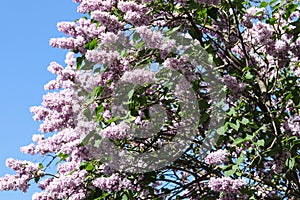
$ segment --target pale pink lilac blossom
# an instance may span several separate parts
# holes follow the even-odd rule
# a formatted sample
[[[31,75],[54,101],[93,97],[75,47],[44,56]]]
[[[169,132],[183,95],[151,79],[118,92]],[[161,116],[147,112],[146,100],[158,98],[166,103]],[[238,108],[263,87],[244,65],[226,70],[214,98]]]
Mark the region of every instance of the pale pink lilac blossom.
[[[60,174],[60,176],[54,179],[53,178],[49,179],[49,181],[44,182],[42,188],[44,188],[45,192],[35,193],[32,198],[33,200],[54,199],[67,199],[65,198],[72,200],[82,200],[87,197],[87,192],[84,186],[84,179],[87,173],[84,169],[79,171],[75,171],[68,175]]]
[[[118,4],[118,8],[123,12],[125,13],[124,18],[127,21],[135,26],[139,26],[144,25],[149,23],[149,16],[148,18],[146,14],[148,11],[148,9],[145,4],[137,4],[136,2],[132,1],[124,2],[126,1],[120,1]]]
[[[209,181],[208,186],[210,188],[214,191],[220,192],[231,193],[239,193],[239,190],[243,188],[243,187],[247,185],[246,181],[245,181],[241,179],[232,179],[228,177],[216,178],[212,177]]]
[[[117,17],[108,13],[109,12],[105,12],[97,10],[98,11],[93,11],[91,15],[91,18],[98,21],[102,24],[102,26],[107,28],[109,30],[107,31],[115,32],[115,33],[119,30],[123,28],[125,24],[120,22],[119,21]]]
[[[122,123],[115,125],[116,124],[112,124],[101,131],[100,134],[102,137],[112,139],[122,139],[127,137],[130,136],[130,127],[124,122],[120,122]]]
[[[90,61],[95,63],[102,64],[110,63],[111,61],[120,59],[120,56],[118,51],[110,51],[99,49],[95,49],[97,50],[88,50],[86,54],[86,58]]]
[[[35,174],[38,174],[43,175],[43,173],[39,172],[39,164],[36,164],[29,161],[21,161],[10,158],[6,160],[6,166],[12,169],[18,173],[15,175],[8,175],[8,174],[3,177],[0,178],[0,190],[18,190],[18,189],[24,192],[26,192],[29,186],[29,181],[35,177],[34,173]]]
[[[176,41],[172,39],[170,40],[165,40],[163,36],[160,32],[156,31],[152,31],[151,29],[146,26],[141,26],[136,28],[137,34],[138,32],[141,36],[141,37],[145,42],[149,48],[158,49],[162,51],[172,52],[171,51],[174,47],[175,49]]]
[[[244,91],[246,87],[246,84],[244,83],[239,83],[236,78],[236,77],[229,75],[225,75],[223,78],[223,83],[231,90],[235,93],[238,93]]]
[[[250,7],[251,8],[247,9],[245,14],[242,18],[242,25],[243,25],[248,28],[252,28],[253,27],[253,23],[254,19],[258,18],[259,19],[261,20],[263,17],[265,13],[266,15],[266,10],[264,8]]]
[[[116,0],[100,0],[102,1],[96,0],[80,0],[81,4],[78,6],[77,11],[81,13],[86,13],[97,10],[104,11],[110,11],[113,5],[115,4]]]
[[[84,49],[84,46],[86,42],[86,39],[84,37],[80,36],[76,37],[78,38],[68,38],[64,37],[60,38],[52,38],[49,43],[53,47],[64,49],[73,50],[80,50]]]
[[[146,84],[154,83],[156,79],[155,78],[155,73],[153,71],[141,69],[136,69],[132,71],[126,71],[122,77],[122,80],[128,83],[143,85]]]
[[[132,189],[133,187],[132,183],[127,179],[126,178],[122,178],[114,174],[109,177],[105,177],[97,178],[97,179],[93,181],[93,185],[101,189],[109,191],[120,191],[126,189]]]
[[[207,155],[205,159],[205,162],[210,165],[215,165],[222,164],[226,161],[228,160],[228,156],[229,154],[227,150],[223,150],[222,149],[218,150]]]

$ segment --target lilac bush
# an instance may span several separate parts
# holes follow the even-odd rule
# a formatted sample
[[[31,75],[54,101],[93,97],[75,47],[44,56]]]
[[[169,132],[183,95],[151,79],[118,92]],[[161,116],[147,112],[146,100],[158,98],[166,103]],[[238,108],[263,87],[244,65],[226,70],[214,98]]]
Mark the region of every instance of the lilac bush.
[[[58,22],[57,29],[67,36],[60,38],[52,38],[49,43],[53,47],[68,50],[64,66],[52,61],[47,69],[57,77],[45,85],[45,90],[49,92],[43,96],[41,105],[30,107],[34,120],[41,121],[40,134],[33,135],[31,144],[20,148],[21,152],[52,159],[37,159],[37,163],[9,158],[5,164],[17,173],[4,175],[0,180],[0,190],[20,190],[25,192],[34,181],[43,190],[32,195],[32,200],[132,199],[265,199],[300,199],[300,61],[300,8],[298,2],[285,0],[260,1],[252,0],[136,0],[128,1],[106,0],[72,0],[78,4],[77,12],[82,13],[83,17],[72,22]],[[152,153],[173,142],[183,122],[183,116],[189,116],[187,121],[195,126],[190,143],[177,159],[158,169],[140,173],[133,171],[119,171],[113,166],[120,164],[110,152],[112,146],[135,154]],[[173,69],[185,78],[186,82],[171,80],[157,81],[153,68],[156,63],[163,69]],[[218,124],[212,106],[219,103],[226,116],[222,124],[211,129],[211,124]],[[127,99],[120,98],[121,105],[115,108],[113,96],[121,81]],[[199,120],[189,113],[179,101],[184,96],[200,115]],[[213,81],[205,79],[204,73],[212,73],[223,83],[222,87],[212,90]],[[139,133],[139,137],[134,137],[134,126],[142,126],[149,134]],[[212,132],[218,135],[207,150],[207,140]],[[179,83],[175,94],[167,87],[175,82]],[[190,61],[196,58],[204,59],[201,67]],[[220,92],[227,94],[218,102],[213,97]],[[123,106],[129,109],[125,116],[120,116]],[[98,148],[102,149],[103,157],[95,157]],[[196,102],[192,99],[187,83],[191,86]],[[49,166],[55,167],[56,172],[49,172]],[[179,34],[182,39],[180,45],[176,39]],[[155,109],[148,108],[154,104],[159,106]],[[144,163],[133,163],[140,168]],[[157,156],[173,157],[167,154]],[[139,87],[128,88],[131,84]]]

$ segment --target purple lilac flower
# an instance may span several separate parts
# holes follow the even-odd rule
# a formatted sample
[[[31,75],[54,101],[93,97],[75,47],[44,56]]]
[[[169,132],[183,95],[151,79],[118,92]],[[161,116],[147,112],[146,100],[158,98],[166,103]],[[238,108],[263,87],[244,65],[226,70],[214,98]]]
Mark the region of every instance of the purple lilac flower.
[[[125,122],[121,122],[121,123],[117,125],[113,124],[110,126],[101,131],[101,135],[106,138],[113,139],[122,139],[129,135],[130,128]]]
[[[125,82],[134,84],[138,84],[142,85],[146,83],[153,83],[155,80],[155,73],[149,70],[139,69],[135,69],[137,70],[129,71],[125,72],[122,78]]]
[[[231,179],[228,177],[217,178],[211,177],[209,181],[208,186],[210,188],[214,191],[218,192],[233,193],[238,193],[240,189],[246,185],[248,184],[243,180],[241,179],[234,179],[236,180]]]
[[[220,164],[224,163],[227,159],[227,157],[229,154],[227,150],[223,150],[221,149],[219,150],[218,150],[209,154],[205,159],[205,161],[206,163],[211,165],[216,164]]]
[[[241,92],[245,90],[246,86],[246,84],[244,83],[238,83],[237,79],[235,79],[237,78],[230,75],[225,75],[223,78],[223,83],[230,89],[235,93]]]

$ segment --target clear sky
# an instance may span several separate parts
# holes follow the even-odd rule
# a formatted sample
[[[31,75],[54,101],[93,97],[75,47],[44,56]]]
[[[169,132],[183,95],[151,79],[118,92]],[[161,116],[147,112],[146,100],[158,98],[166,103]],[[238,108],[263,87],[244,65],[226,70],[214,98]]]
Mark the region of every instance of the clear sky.
[[[34,161],[38,156],[25,155],[19,152],[19,147],[31,144],[31,135],[38,132],[39,123],[33,121],[32,115],[29,111],[29,106],[40,105],[42,99],[42,95],[46,93],[43,88],[46,83],[55,77],[46,69],[51,61],[56,61],[63,64],[64,58],[66,52],[60,49],[55,49],[49,46],[49,39],[53,37],[58,37],[63,35],[56,30],[56,23],[59,21],[72,21],[76,19],[81,15],[76,12],[77,5],[70,0],[41,0],[11,1],[6,0],[1,1],[0,24],[0,53],[1,57],[0,86],[1,91],[0,106],[0,137],[0,177],[8,173],[13,174],[14,172],[5,166],[5,160],[11,157],[23,160],[27,160]],[[33,193],[37,191],[37,187],[33,187],[27,193],[17,192],[0,192],[0,200],[30,200]]]

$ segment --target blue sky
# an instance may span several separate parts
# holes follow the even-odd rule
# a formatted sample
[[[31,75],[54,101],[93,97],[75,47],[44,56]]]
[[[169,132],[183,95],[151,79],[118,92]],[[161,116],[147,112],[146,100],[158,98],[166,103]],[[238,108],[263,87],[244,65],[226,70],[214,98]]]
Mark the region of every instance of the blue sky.
[[[5,160],[10,157],[34,161],[38,156],[31,156],[20,153],[19,148],[31,143],[31,135],[38,132],[39,123],[33,121],[32,115],[29,111],[29,106],[39,105],[42,100],[42,95],[46,93],[43,88],[44,84],[55,77],[46,69],[51,61],[56,61],[63,64],[64,58],[66,51],[59,49],[55,49],[49,46],[49,39],[53,37],[58,37],[63,35],[56,30],[56,23],[59,21],[72,21],[80,16],[76,11],[76,4],[69,0],[29,0],[25,1],[2,1],[0,16],[1,20],[0,37],[0,51],[1,59],[0,86],[1,90],[0,107],[1,114],[0,117],[1,134],[0,145],[0,177],[8,173],[13,174],[14,172],[5,166]],[[32,194],[38,189],[35,186],[26,193],[19,192],[0,192],[0,200],[30,200]]]

